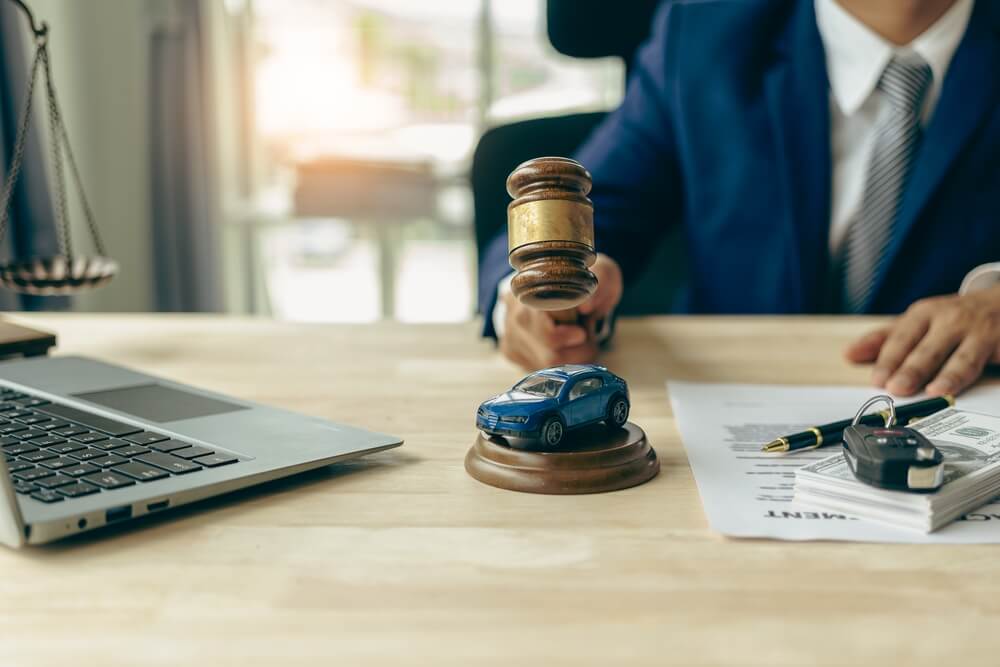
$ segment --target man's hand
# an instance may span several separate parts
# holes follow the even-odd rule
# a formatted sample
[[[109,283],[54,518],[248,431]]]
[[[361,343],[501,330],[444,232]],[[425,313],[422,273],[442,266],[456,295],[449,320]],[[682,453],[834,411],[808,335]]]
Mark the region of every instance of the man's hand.
[[[874,384],[898,395],[911,395],[923,388],[931,395],[956,394],[972,384],[981,374],[987,363],[1000,363],[1000,286],[960,296],[952,295],[919,300],[888,326],[869,333],[852,344],[846,351],[847,358],[854,363],[874,363],[872,379]]]
[[[599,254],[591,269],[598,279],[597,291],[577,308],[582,320],[579,325],[556,323],[550,313],[525,306],[511,293],[503,295],[507,305],[504,333],[499,342],[501,352],[511,360],[529,370],[535,370],[556,365],[576,363],[588,363],[597,359],[598,343],[595,333],[597,323],[609,316],[621,299],[623,288],[622,273],[617,263],[607,255]]]

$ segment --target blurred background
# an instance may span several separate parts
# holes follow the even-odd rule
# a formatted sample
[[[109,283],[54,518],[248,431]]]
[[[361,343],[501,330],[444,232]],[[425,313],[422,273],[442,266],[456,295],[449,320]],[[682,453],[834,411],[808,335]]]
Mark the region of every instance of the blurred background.
[[[476,252],[470,171],[479,139],[489,129],[523,120],[613,109],[623,94],[625,65],[621,57],[577,59],[556,53],[546,31],[546,0],[27,0],[38,18],[49,22],[55,83],[88,196],[110,253],[123,267],[109,287],[72,298],[60,306],[87,311],[212,311],[256,314],[294,321],[365,322],[386,318],[410,322],[452,322],[475,315]],[[2,6],[6,63],[18,48],[30,59],[31,38],[25,29],[19,44],[11,26],[23,20],[11,7]],[[2,104],[4,128],[11,128],[20,104]],[[75,226],[83,225],[79,202],[71,195],[69,212]],[[18,79],[8,75],[8,83],[16,93]]]

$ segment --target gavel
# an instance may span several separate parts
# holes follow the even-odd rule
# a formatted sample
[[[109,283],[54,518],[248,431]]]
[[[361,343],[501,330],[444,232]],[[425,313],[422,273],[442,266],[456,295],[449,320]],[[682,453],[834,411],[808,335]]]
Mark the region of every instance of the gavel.
[[[575,324],[578,320],[576,307],[595,292],[598,280],[590,269],[596,259],[594,243],[593,204],[588,197],[592,183],[590,174],[582,165],[571,159],[559,157],[541,157],[522,163],[507,177],[507,192],[513,199],[508,208],[509,263],[516,270],[511,283],[512,293],[525,305],[550,312],[555,321]]]

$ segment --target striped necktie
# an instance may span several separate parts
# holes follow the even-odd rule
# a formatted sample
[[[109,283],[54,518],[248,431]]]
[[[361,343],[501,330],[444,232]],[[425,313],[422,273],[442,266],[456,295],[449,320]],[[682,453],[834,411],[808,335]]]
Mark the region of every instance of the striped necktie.
[[[888,99],[889,106],[876,123],[874,144],[860,211],[847,231],[843,261],[843,303],[847,312],[860,313],[866,308],[872,295],[875,281],[885,261],[909,173],[921,139],[920,115],[924,96],[933,76],[930,66],[916,54],[893,57],[882,74],[878,86]]]

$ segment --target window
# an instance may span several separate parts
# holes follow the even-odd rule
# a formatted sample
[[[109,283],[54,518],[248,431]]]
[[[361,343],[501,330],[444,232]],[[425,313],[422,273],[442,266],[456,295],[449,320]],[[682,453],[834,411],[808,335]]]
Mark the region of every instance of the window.
[[[532,376],[522,381],[514,387],[514,391],[519,391],[551,398],[557,396],[565,383],[565,381],[560,379],[543,376]]]
[[[389,319],[411,322],[464,321],[474,315],[476,264],[468,170],[478,137],[487,127],[532,117],[613,108],[623,95],[623,68],[619,59],[581,60],[555,54],[544,31],[544,0],[255,0],[250,4],[251,41],[248,45],[253,105],[250,116],[256,154],[252,200],[243,219],[234,221],[229,244],[238,276],[229,280],[243,288],[248,309],[286,320],[358,322]]]
[[[603,385],[602,379],[598,377],[583,379],[576,384],[570,392],[569,399],[572,400],[592,393],[600,389]]]

